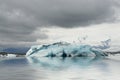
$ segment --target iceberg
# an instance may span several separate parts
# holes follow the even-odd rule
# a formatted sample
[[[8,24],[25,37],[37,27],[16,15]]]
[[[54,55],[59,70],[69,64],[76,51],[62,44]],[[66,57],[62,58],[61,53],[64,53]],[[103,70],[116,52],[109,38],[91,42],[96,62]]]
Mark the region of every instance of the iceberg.
[[[38,57],[81,57],[85,56],[83,57],[92,56],[109,56],[104,52],[101,50],[109,48],[109,45],[110,39],[107,40],[103,42],[102,40],[102,45],[97,46],[93,46],[84,44],[79,44],[64,42],[58,42],[51,44],[44,45],[32,46],[26,54],[27,57],[35,57],[33,56]]]

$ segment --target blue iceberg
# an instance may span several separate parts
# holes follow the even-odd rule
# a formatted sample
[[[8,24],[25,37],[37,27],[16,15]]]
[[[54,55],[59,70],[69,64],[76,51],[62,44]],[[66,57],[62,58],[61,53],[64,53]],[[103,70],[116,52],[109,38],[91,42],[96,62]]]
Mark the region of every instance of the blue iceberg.
[[[71,43],[63,42],[59,42],[51,44],[44,45],[32,46],[28,52],[26,54],[27,57],[35,57],[33,56],[38,57],[81,57],[85,56],[83,57],[92,56],[109,56],[104,52],[101,50],[106,49],[110,47],[109,45],[110,39],[107,40],[103,42],[102,40],[102,45],[97,46],[93,46],[84,44],[79,44]]]

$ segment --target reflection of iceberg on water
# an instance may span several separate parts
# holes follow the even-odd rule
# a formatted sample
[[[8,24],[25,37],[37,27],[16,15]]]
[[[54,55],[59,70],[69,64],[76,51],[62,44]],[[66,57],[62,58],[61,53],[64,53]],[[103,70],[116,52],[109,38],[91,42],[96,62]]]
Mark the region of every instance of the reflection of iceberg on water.
[[[106,56],[108,55],[101,50],[105,49],[110,47],[109,46],[110,39],[107,40],[103,42],[102,41],[102,45],[96,46],[87,45],[83,44],[68,43],[66,42],[59,42],[51,44],[45,45],[36,46],[32,46],[30,50],[27,52],[26,56],[29,57],[34,57],[32,56],[41,57],[79,57],[86,56],[84,57],[91,56],[98,56],[96,57],[101,56]]]
[[[98,62],[102,59],[104,58],[100,57],[84,57],[78,58],[80,57],[68,58],[64,58],[58,57],[60,58],[55,57],[53,58],[39,57],[27,57],[28,61],[31,65],[36,67],[36,66],[50,69],[62,69],[67,68],[74,65],[75,66],[77,66],[84,67],[84,68],[89,66],[93,64],[98,61]]]

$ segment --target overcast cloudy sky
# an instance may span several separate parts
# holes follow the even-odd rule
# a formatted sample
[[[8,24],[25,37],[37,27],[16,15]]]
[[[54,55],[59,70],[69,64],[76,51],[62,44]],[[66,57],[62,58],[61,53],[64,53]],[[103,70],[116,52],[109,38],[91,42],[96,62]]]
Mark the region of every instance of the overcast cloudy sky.
[[[110,38],[112,39],[112,43],[116,45],[120,45],[120,33],[119,35],[120,29],[120,5],[120,1],[118,0],[0,0],[0,47],[3,48],[16,46],[18,47],[22,47],[42,44],[47,43],[49,43],[59,41],[74,41],[78,39],[80,37],[88,36],[88,42],[93,42],[91,43],[97,42]]]

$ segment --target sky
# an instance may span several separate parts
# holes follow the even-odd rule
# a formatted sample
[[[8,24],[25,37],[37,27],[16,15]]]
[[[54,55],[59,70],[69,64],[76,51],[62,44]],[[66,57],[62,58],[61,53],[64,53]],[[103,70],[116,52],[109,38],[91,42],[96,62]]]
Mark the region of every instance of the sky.
[[[87,38],[86,42],[89,43],[94,44],[99,43],[99,42],[110,38],[112,41],[112,45],[115,45],[120,46],[120,33],[119,35],[120,29],[120,1],[118,0],[0,0],[0,49],[4,48],[13,47],[29,47],[35,45],[47,44],[59,41],[65,41],[72,42],[80,40],[83,37],[87,36]]]

